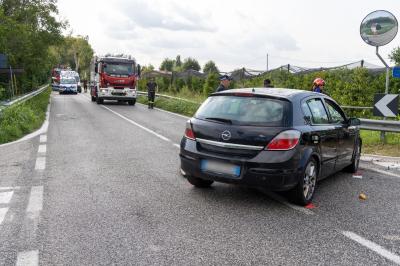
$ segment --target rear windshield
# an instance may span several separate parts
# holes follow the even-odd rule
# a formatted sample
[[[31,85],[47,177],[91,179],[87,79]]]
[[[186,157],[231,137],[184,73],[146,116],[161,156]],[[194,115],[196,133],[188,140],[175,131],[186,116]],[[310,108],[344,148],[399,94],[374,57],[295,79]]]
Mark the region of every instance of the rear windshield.
[[[233,124],[247,125],[278,126],[284,126],[289,103],[288,102],[269,98],[255,97],[229,96],[226,95],[222,96],[211,96],[204,102],[196,113],[195,118],[207,120],[225,122]]]

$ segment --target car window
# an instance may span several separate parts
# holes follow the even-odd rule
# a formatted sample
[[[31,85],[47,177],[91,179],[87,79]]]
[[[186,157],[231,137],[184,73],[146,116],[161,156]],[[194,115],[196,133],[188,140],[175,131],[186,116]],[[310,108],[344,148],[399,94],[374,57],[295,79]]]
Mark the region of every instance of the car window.
[[[346,120],[345,117],[339,107],[331,101],[326,99],[325,101],[329,114],[330,112],[331,119],[331,123],[341,123],[345,121]]]
[[[311,112],[312,116],[311,118],[313,124],[328,124],[329,122],[328,116],[325,109],[321,99],[310,99],[312,100],[308,100],[307,103]]]
[[[216,96],[210,97],[204,102],[195,115],[196,118],[203,119],[207,119],[211,118],[229,120],[234,124],[247,125],[283,126],[285,115],[285,108],[289,103],[285,101],[259,97],[248,97],[221,95],[223,96]]]

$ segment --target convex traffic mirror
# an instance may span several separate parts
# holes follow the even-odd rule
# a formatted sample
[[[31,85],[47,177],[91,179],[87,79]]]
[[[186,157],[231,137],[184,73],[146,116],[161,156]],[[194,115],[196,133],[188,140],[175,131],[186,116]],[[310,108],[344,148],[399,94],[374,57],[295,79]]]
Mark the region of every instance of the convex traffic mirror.
[[[368,44],[372,46],[383,46],[387,44],[392,41],[395,37],[397,33],[398,29],[398,22],[394,15],[388,11],[382,10],[377,10],[367,15],[362,22],[360,26],[360,34],[362,39]]]

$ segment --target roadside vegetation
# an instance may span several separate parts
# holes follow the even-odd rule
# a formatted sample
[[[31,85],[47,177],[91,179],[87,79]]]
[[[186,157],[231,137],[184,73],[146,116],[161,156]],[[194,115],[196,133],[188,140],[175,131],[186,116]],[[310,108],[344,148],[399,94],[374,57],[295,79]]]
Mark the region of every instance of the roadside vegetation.
[[[20,104],[17,104],[3,110],[0,114],[0,144],[16,140],[29,133],[41,127],[42,124],[45,119],[47,107],[48,106],[51,89],[49,88],[40,94]]]
[[[380,139],[380,132],[376,131],[361,130],[361,135],[363,142],[363,154],[369,154],[382,155],[389,156],[400,157],[400,133],[385,133],[386,140],[386,144],[383,144]]]

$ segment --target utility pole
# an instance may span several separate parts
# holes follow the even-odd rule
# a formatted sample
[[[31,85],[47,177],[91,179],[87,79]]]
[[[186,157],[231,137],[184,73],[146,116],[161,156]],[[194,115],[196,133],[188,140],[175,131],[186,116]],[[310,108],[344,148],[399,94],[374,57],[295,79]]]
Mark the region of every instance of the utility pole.
[[[268,73],[269,69],[269,55],[267,52],[267,56],[266,59],[267,57],[266,62],[266,70]]]

